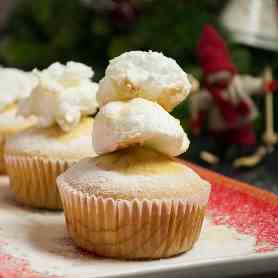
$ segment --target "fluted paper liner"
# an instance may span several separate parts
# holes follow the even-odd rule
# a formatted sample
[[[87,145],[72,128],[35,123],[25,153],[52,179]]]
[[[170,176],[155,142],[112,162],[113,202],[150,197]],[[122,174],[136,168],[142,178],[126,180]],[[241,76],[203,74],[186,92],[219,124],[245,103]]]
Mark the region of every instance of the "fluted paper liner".
[[[182,200],[177,201],[161,200],[135,200],[131,201],[121,200],[116,201],[110,198],[106,198],[91,196],[75,191],[61,181],[61,180],[57,180],[64,209],[66,222],[69,234],[77,245],[82,248],[101,256],[128,259],[153,259],[173,256],[191,249],[194,243],[198,238],[200,233],[205,211],[205,206],[201,206],[190,204]]]
[[[5,169],[4,154],[5,137],[5,135],[4,134],[0,134],[0,175],[3,174],[4,174],[6,173]]]
[[[5,154],[5,161],[6,169],[10,179],[10,185],[12,190],[15,194],[16,200],[22,204],[37,208],[55,209],[53,210],[62,209],[62,205],[56,182],[56,178],[68,168],[71,163],[64,161],[56,160],[58,161],[52,161],[45,158],[11,155]]]

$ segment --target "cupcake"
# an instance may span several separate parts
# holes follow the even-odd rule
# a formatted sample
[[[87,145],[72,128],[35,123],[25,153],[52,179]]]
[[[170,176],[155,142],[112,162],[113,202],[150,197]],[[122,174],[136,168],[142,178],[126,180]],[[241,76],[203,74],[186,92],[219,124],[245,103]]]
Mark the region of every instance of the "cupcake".
[[[91,146],[91,131],[93,118],[88,116],[96,113],[98,106],[96,100],[96,93],[98,85],[90,80],[94,73],[91,68],[83,64],[70,62],[65,65],[57,63],[42,71],[35,70],[34,73],[37,77],[38,83],[28,98],[22,100],[19,105],[19,109],[18,113],[26,117],[33,115],[37,118],[38,122],[37,126],[16,134],[8,139],[5,146],[5,160],[8,176],[9,174],[11,188],[19,202],[37,208],[58,209],[62,208],[61,202],[56,184],[56,177],[63,172],[71,165],[82,158],[89,156],[95,156],[95,152]]]
[[[17,116],[17,104],[19,100],[25,97],[29,96],[32,90],[36,84],[36,78],[30,73],[11,68],[0,68],[0,96],[1,94],[0,103],[0,174],[5,174],[4,155],[4,147],[6,140],[9,136],[25,129],[35,124],[35,119],[33,118],[24,119],[23,117]]]
[[[126,259],[153,259],[173,256],[191,249],[199,236],[210,192],[210,184],[201,178],[191,169],[182,164],[174,158],[187,150],[189,141],[179,122],[167,112],[185,98],[191,88],[187,76],[175,61],[158,53],[137,51],[124,54],[112,60],[100,85],[98,99],[103,105],[94,120],[93,145],[98,157],[88,157],[75,164],[56,179],[64,208],[67,227],[70,235],[78,246],[102,256]],[[115,94],[122,96],[120,92],[114,92],[105,80],[114,80],[118,77],[117,83],[121,84],[121,80],[129,80],[139,93],[132,92],[133,96],[117,100]],[[171,97],[168,88],[179,88],[179,94]],[[150,98],[153,89],[157,97]],[[113,74],[120,71],[119,75]]]

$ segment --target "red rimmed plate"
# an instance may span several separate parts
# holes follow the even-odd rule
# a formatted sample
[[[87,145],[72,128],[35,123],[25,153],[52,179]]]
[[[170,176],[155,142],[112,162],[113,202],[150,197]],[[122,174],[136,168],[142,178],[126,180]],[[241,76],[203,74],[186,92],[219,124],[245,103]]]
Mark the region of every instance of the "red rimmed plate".
[[[99,258],[78,249],[72,243],[65,230],[63,214],[29,209],[18,206],[14,201],[8,187],[8,178],[0,177],[0,278],[7,278],[78,277],[180,277],[195,277],[201,275],[208,277],[226,277],[239,274],[246,274],[278,271],[278,197],[272,194],[241,182],[220,175],[192,164],[186,163],[203,177],[212,183],[212,192],[208,209],[208,215],[203,228],[200,239],[190,252],[173,258],[153,261],[128,262]]]

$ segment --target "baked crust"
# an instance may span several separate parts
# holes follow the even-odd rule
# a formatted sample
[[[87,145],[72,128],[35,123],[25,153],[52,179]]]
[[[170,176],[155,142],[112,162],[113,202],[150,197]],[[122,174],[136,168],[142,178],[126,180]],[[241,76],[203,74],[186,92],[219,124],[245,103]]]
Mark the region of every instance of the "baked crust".
[[[57,183],[62,187],[68,187],[73,191],[80,192],[85,195],[106,198],[111,198],[114,200],[156,200],[185,200],[189,203],[200,205],[205,205],[208,200],[210,189],[209,183],[202,179],[192,170],[184,165],[169,157],[151,149],[139,147],[134,147],[93,158],[86,158],[77,163],[58,178]]]
[[[35,127],[19,133],[9,139],[5,147],[5,153],[8,155],[35,157],[33,156],[45,158],[52,160],[64,160],[75,161],[88,156],[94,157],[96,154],[94,153],[91,141],[91,135],[93,123],[93,119],[88,117],[82,120],[77,127],[76,127],[71,131],[66,133],[57,126],[46,128]]]

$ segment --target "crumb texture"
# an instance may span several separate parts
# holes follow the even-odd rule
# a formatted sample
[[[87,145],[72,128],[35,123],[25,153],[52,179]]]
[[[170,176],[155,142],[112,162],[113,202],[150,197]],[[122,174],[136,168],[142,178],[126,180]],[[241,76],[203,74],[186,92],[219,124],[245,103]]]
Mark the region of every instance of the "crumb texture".
[[[205,205],[208,200],[210,189],[210,185],[198,176],[194,171],[180,163],[158,152],[148,149],[138,147],[126,149],[94,158],[87,158],[82,160],[69,169],[57,179],[58,185],[62,187],[69,187],[74,191],[81,192],[88,196],[96,196],[106,198],[129,200],[137,199],[141,200],[146,199],[181,199],[190,203]]]
[[[28,129],[9,138],[5,147],[5,152],[10,155],[22,155],[43,157],[51,159],[68,160],[77,160],[88,156],[93,157],[96,155],[92,147],[91,140],[91,134],[93,119],[91,118],[83,118],[79,125],[69,132],[65,133],[57,126],[46,128],[40,128],[36,127]]]

